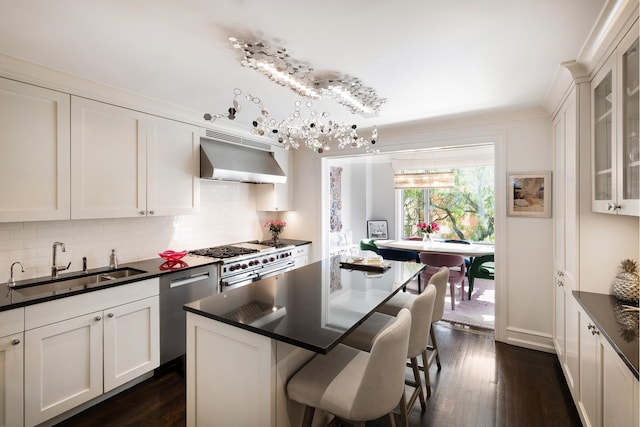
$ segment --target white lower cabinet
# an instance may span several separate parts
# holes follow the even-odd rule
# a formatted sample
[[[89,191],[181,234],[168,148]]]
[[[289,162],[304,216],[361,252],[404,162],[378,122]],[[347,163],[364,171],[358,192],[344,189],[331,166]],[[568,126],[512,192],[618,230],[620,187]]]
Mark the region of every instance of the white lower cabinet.
[[[34,426],[48,419],[58,415],[102,394],[102,340],[103,336],[101,316],[102,312],[96,312],[31,330],[25,332],[25,426]]]
[[[294,268],[298,268],[307,265],[309,262],[309,256],[310,244],[306,244],[304,245],[300,245],[295,247],[293,251],[293,256],[295,264]]]
[[[104,324],[104,392],[107,392],[159,366],[159,301],[157,296],[113,308],[105,311]]]
[[[24,309],[16,309],[0,313],[0,426],[4,427],[23,426],[23,364],[24,342],[23,336],[24,322]]]
[[[59,415],[109,391],[159,366],[159,314],[158,279],[152,279],[102,291],[98,291],[27,307],[26,317],[24,368],[25,426],[34,426]],[[61,310],[65,310],[69,317],[61,320]]]
[[[583,310],[579,309],[579,367],[580,375],[577,405],[584,427],[630,427],[638,425],[638,381],[591,319]]]

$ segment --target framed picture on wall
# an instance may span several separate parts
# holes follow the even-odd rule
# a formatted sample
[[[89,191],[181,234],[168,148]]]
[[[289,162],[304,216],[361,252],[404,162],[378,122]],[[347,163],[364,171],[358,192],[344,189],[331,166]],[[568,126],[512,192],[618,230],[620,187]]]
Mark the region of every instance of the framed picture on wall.
[[[371,220],[367,222],[367,235],[369,239],[388,239],[388,227],[387,220]]]
[[[551,217],[551,171],[547,172],[512,173],[508,174],[507,201],[508,199],[507,213],[509,216],[532,217]]]

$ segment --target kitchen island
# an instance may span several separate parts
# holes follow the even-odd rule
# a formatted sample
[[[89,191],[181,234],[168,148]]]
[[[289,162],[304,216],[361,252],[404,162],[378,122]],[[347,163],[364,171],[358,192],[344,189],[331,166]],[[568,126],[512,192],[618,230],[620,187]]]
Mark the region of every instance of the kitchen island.
[[[286,383],[295,372],[315,355],[328,353],[373,312],[420,273],[425,266],[421,264],[389,261],[390,268],[384,272],[351,270],[340,267],[341,257],[332,257],[292,271],[186,305],[187,315],[187,426],[221,425],[281,426],[300,425],[304,408],[286,398]]]

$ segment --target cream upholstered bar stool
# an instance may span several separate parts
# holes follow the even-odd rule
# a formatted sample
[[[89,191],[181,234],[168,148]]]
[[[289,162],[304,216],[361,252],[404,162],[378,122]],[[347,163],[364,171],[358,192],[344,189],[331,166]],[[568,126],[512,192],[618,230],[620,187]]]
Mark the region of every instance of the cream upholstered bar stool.
[[[425,385],[427,392],[427,397],[431,396],[431,389],[429,369],[435,359],[437,363],[438,371],[441,370],[441,366],[436,337],[433,324],[442,319],[444,312],[445,299],[449,277],[449,267],[441,267],[438,271],[429,278],[427,286],[431,285],[435,287],[436,293],[431,321],[429,327],[429,334],[431,342],[427,344],[426,350],[422,353],[422,364],[418,368],[424,372],[425,380]],[[391,315],[400,311],[403,307],[407,307],[416,296],[408,293],[397,293],[386,303],[378,310]]]
[[[410,361],[408,365],[412,368],[414,378],[413,381],[405,380],[405,384],[415,388],[408,400],[406,411],[410,411],[418,397],[419,398],[422,411],[426,411],[426,403],[419,372],[417,357],[421,355],[426,351],[434,304],[436,297],[436,290],[434,286],[427,286],[422,293],[407,300],[407,304],[395,310],[391,307],[383,313],[384,307],[369,317],[342,342],[345,344],[367,352],[371,347],[371,343],[375,341],[377,335],[390,323],[394,322],[395,317],[404,309],[410,309],[412,320],[408,349],[403,367],[406,363],[406,358]],[[410,294],[401,293],[405,296]]]
[[[401,408],[405,407],[404,374],[411,322],[411,312],[407,309],[400,311],[394,321],[389,323],[375,338],[370,353],[340,343],[326,355],[317,355],[294,375],[287,384],[287,391],[289,398],[306,406],[302,426],[311,426],[316,407],[328,412],[340,419],[354,423],[358,426],[365,427],[365,421],[379,418],[385,414],[389,414],[391,425],[395,427],[394,408],[400,403]],[[408,425],[406,413],[401,412],[403,427]]]

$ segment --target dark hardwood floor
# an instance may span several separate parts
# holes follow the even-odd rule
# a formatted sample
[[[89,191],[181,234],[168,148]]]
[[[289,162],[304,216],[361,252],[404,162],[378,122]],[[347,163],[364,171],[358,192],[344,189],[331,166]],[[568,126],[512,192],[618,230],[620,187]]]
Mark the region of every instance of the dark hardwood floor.
[[[417,403],[410,415],[410,426],[457,426],[544,427],[581,426],[580,421],[555,355],[521,348],[494,342],[492,333],[457,328],[441,322],[436,331],[442,356],[442,370],[438,373],[434,364],[431,369],[432,395],[427,401],[427,412],[421,413]],[[185,426],[185,379],[178,369],[164,369],[148,380],[57,425],[63,427]],[[388,420],[384,418],[367,423],[368,426],[388,426]]]

